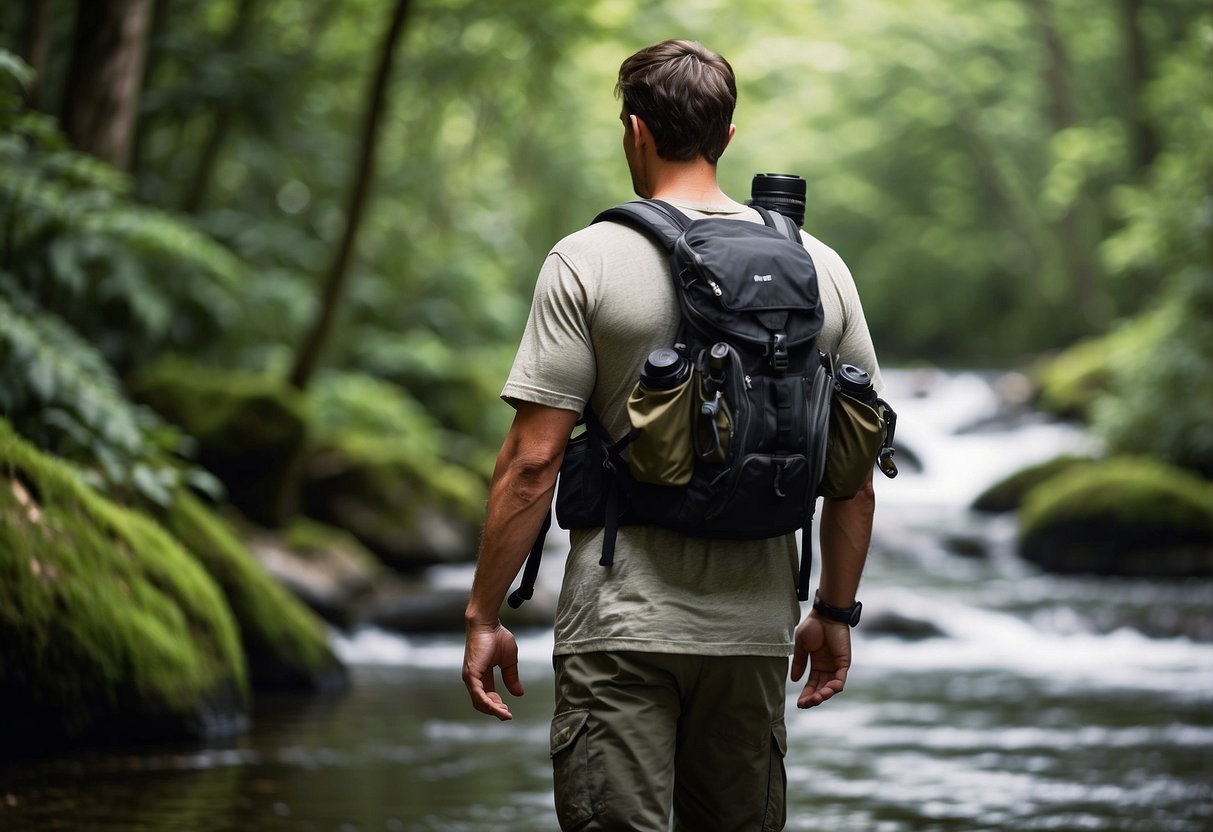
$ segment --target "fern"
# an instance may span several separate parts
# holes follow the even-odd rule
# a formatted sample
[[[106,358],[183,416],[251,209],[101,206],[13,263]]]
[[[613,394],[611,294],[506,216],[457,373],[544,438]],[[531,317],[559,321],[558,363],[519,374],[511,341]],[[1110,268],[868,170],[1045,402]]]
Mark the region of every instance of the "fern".
[[[0,410],[20,433],[39,445],[81,463],[83,477],[90,484],[117,496],[130,491],[161,505],[168,505],[177,486],[183,482],[216,494],[218,483],[203,471],[181,463],[174,455],[189,450],[188,440],[146,408],[136,406],[126,398],[112,369],[100,353],[52,313],[45,311],[13,285],[9,276],[0,272]]]
[[[183,481],[213,493],[220,489],[216,480],[182,460],[190,441],[150,411],[128,401],[114,368],[148,360],[158,347],[204,338],[235,303],[230,292],[240,275],[241,263],[228,250],[168,215],[133,203],[128,179],[97,160],[70,150],[52,118],[24,111],[18,90],[31,76],[27,67],[10,54],[0,50],[0,411],[20,433],[48,450],[77,462],[84,478],[114,496],[135,495],[166,506]]]
[[[144,362],[166,347],[189,348],[207,344],[240,312],[234,292],[244,271],[243,264],[230,250],[168,213],[140,205],[132,199],[130,178],[95,159],[71,150],[52,118],[23,110],[15,84],[0,84],[0,264],[30,297],[56,313],[99,348],[112,363],[125,370]],[[0,77],[23,83],[22,65],[8,53],[0,52]]]

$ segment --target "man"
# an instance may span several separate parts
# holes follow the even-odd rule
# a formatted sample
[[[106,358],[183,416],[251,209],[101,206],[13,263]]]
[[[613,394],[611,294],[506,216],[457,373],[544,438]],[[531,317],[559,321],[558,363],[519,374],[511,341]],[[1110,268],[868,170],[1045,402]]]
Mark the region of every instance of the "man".
[[[793,682],[810,669],[797,706],[811,708],[843,690],[850,663],[850,627],[812,610],[797,628],[795,535],[746,542],[692,538],[649,525],[619,528],[613,567],[598,566],[603,529],[574,530],[555,626],[556,707],[552,744],[558,818],[565,829],[666,831],[672,813],[677,829],[781,830],[785,817],[784,708],[788,654]],[[566,441],[588,402],[615,438],[627,431],[626,399],[648,352],[672,343],[679,315],[664,249],[637,230],[611,222],[591,225],[556,244],[540,272],[528,325],[502,396],[517,409],[494,472],[478,565],[466,614],[467,633],[463,677],[476,709],[504,720],[512,718],[493,676],[497,666],[507,692],[522,696],[515,641],[497,613],[550,507]],[[717,183],[716,163],[734,133],[735,80],[728,62],[696,43],[665,40],[626,59],[618,76],[624,152],[638,196],[666,200],[693,218],[714,216],[759,223],[757,212],[726,197]],[[820,598],[833,608],[852,609],[870,538],[874,499],[870,481],[853,501],[826,501],[821,517]],[[805,234],[804,242],[817,267],[826,320],[817,346],[840,360],[866,368],[881,386],[875,356],[852,278],[837,253]]]

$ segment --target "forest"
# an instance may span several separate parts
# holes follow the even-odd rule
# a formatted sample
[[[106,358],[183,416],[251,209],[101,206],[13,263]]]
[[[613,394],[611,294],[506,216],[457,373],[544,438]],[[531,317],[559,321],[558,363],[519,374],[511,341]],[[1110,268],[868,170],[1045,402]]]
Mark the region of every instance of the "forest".
[[[620,61],[639,47],[671,35],[698,39],[730,59],[739,79],[738,132],[719,166],[725,191],[744,200],[755,172],[794,172],[809,182],[805,228],[842,254],[854,273],[883,366],[1025,372],[1037,407],[1086,422],[1111,454],[1143,455],[1178,469],[1207,506],[1213,469],[1213,16],[1205,0],[820,0],[816,3],[605,0],[25,0],[0,7],[0,500],[3,582],[0,633],[30,626],[46,644],[72,630],[82,652],[51,658],[9,638],[0,647],[0,702],[25,701],[21,665],[45,669],[55,695],[38,707],[69,738],[101,724],[72,694],[84,681],[54,675],[87,655],[98,685],[124,678],[111,655],[55,616],[55,595],[38,592],[80,552],[123,541],[104,570],[155,625],[115,611],[111,624],[164,654],[144,679],[117,681],[113,701],[148,691],[155,715],[187,713],[179,678],[218,715],[259,687],[339,685],[341,672],[316,621],[280,589],[248,574],[246,542],[266,532],[294,540],[350,536],[393,568],[471,557],[493,459],[512,414],[498,397],[525,321],[536,272],[552,244],[631,195],[613,89]],[[112,592],[83,569],[69,596],[85,608]],[[220,591],[241,625],[206,607]]]

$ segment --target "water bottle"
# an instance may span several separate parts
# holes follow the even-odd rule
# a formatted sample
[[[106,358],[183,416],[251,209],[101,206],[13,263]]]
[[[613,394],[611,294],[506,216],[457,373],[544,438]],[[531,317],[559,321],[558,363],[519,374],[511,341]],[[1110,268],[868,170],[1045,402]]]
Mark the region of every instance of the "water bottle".
[[[877,398],[870,375],[864,370],[854,365],[843,363],[838,369],[836,375],[837,382],[840,390],[856,399],[875,406]]]
[[[650,353],[641,371],[640,380],[643,386],[650,390],[662,390],[675,388],[687,380],[691,370],[691,364],[682,354],[672,348],[661,348]]]

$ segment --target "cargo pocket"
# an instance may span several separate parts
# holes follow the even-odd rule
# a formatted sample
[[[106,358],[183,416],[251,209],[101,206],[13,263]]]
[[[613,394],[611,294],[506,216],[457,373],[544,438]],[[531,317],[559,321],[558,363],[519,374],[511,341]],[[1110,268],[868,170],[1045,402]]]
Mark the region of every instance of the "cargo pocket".
[[[590,772],[588,763],[587,726],[589,711],[581,709],[564,712],[555,716],[551,724],[550,751],[553,766],[555,803],[558,820],[562,829],[572,829],[585,822],[593,815]]]
[[[777,832],[785,827],[786,820],[786,798],[787,784],[785,763],[786,749],[786,728],[784,719],[781,718],[771,724],[771,737],[768,774],[767,805],[762,832]]]

